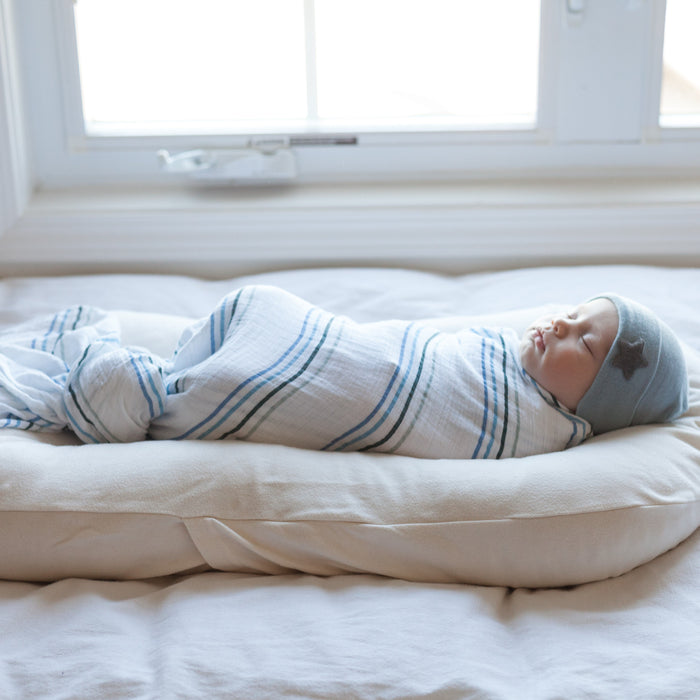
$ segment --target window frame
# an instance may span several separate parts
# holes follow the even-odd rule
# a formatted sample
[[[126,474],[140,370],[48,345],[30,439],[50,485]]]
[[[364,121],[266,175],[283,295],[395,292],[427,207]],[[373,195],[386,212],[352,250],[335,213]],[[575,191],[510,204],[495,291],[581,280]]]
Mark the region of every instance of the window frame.
[[[31,169],[28,137],[26,132],[16,38],[14,31],[15,19],[13,6],[9,0],[0,0],[0,152],[3,156],[0,160],[0,234],[14,224],[21,216],[29,203],[33,187],[33,174]]]
[[[700,265],[700,135],[691,131],[660,134],[653,127],[622,143],[603,139],[567,143],[558,131],[560,102],[551,92],[543,96],[547,110],[538,142],[518,141],[502,133],[470,134],[472,141],[458,148],[446,138],[441,143],[401,145],[402,134],[384,136],[396,143],[363,143],[361,148],[315,146],[295,149],[305,169],[294,187],[191,187],[193,183],[159,173],[134,176],[134,162],[154,172],[154,143],[133,143],[138,148],[87,149],[68,142],[55,63],[57,54],[49,0],[0,0],[0,153],[11,157],[0,159],[0,274],[174,273],[219,278],[271,269],[328,265],[401,265],[451,273],[538,265],[599,263]],[[35,24],[31,29],[49,42],[50,70],[38,84],[21,46],[26,37],[16,11],[18,4]],[[551,43],[543,74],[553,84],[571,78],[557,61],[557,46]],[[544,0],[553,11],[546,16],[560,40],[566,0]],[[663,31],[649,21],[645,50],[651,46],[661,56]],[[618,7],[663,0],[614,0]],[[372,158],[378,167],[374,173],[367,168]],[[55,161],[49,169],[43,159],[48,156]],[[645,102],[647,124],[651,106]],[[393,170],[381,167],[390,160]]]
[[[453,181],[510,177],[653,175],[660,168],[687,175],[700,173],[700,128],[671,129],[658,126],[665,0],[586,0],[581,17],[566,0],[542,0],[538,124],[534,130],[509,129],[421,132],[357,132],[357,146],[319,144],[293,147],[299,170],[298,184],[411,181],[440,179]],[[177,151],[199,148],[242,148],[259,138],[289,137],[283,134],[94,137],[84,133],[79,100],[80,93],[72,0],[14,0],[19,30],[19,45],[37,180],[46,188],[124,184],[182,185],[183,179],[160,171],[155,154],[160,148]],[[599,42],[596,61],[580,60],[581,53],[592,40]],[[599,70],[606,62],[614,61],[619,71]],[[616,99],[614,110],[605,102]],[[581,106],[587,99],[584,119]],[[616,29],[606,33],[605,26]]]

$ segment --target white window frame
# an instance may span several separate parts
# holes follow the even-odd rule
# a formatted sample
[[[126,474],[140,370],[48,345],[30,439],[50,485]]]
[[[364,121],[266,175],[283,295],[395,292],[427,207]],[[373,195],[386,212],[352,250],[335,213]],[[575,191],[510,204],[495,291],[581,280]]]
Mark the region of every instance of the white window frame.
[[[377,181],[435,178],[458,180],[527,172],[530,177],[588,172],[651,172],[660,167],[696,172],[700,154],[700,129],[661,129],[658,125],[665,0],[542,0],[541,43],[538,124],[536,130],[502,129],[453,132],[359,132],[358,146],[317,146],[292,148],[299,163],[298,183]],[[15,5],[20,21],[22,58],[37,176],[44,187],[61,187],[101,183],[147,182],[165,184],[174,180],[161,172],[155,154],[160,148],[175,151],[196,148],[240,148],[257,136],[288,138],[289,134],[146,137],[96,137],[85,134],[82,119],[72,0],[23,0]]]
[[[13,6],[6,0],[0,0],[0,234],[18,220],[26,208],[31,196],[32,184],[32,174],[30,168],[30,154],[27,140],[22,102],[16,41],[12,29],[14,21]]]

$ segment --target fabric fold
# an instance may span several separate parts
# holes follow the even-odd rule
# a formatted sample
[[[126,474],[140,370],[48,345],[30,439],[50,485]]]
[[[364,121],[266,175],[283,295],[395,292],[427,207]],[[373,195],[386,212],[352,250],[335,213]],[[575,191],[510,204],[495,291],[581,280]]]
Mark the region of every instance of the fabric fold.
[[[84,442],[135,442],[146,438],[152,421],[165,411],[166,390],[163,378],[163,361],[147,352],[136,349],[116,347],[109,342],[96,342],[88,345],[80,360],[70,371],[63,394],[65,411],[71,428]]]

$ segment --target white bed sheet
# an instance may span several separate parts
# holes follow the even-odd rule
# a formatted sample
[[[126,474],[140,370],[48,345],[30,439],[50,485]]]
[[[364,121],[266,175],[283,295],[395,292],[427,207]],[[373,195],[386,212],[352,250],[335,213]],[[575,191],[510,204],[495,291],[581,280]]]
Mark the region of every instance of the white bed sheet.
[[[116,583],[72,579],[45,586],[9,582],[2,585],[0,656],[3,660],[0,696],[10,698],[436,698],[443,700],[469,698],[574,698],[697,699],[700,682],[698,655],[700,533],[684,545],[625,576],[568,590],[531,590],[444,584],[420,584],[370,576],[315,577],[298,575],[263,577],[217,573],[200,574],[182,579]]]
[[[620,577],[566,589],[538,590],[416,583],[365,575],[322,578],[303,575],[257,576],[214,573],[140,581],[115,582],[68,579],[47,585],[10,582],[0,584],[0,698],[215,698],[624,698],[692,700],[700,696],[700,530],[672,551]],[[402,271],[338,270],[329,275],[319,270],[269,274],[255,280],[276,283],[340,313],[353,306],[356,317],[377,312],[407,318],[496,312],[557,301],[569,303],[608,288],[634,297],[663,314],[688,343],[700,351],[700,270],[665,270],[628,267],[534,269],[447,279]],[[0,282],[0,323],[12,323],[30,315],[85,301],[102,306],[196,316],[204,313],[231,287],[232,281],[206,282],[184,278],[113,276]]]

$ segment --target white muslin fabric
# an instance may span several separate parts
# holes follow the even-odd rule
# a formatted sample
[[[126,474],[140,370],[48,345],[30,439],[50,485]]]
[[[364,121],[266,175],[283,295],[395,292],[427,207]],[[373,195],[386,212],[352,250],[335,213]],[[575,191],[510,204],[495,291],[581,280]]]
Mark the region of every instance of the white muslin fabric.
[[[0,425],[41,430],[71,428],[83,442],[128,442],[146,439],[242,439],[317,450],[386,452],[417,457],[466,459],[519,457],[558,451],[581,443],[590,433],[590,425],[564,408],[520,368],[517,333],[512,329],[470,327],[454,333],[441,332],[427,323],[392,320],[364,324],[326,311],[278,287],[249,284],[226,295],[210,315],[187,327],[168,361],[140,348],[122,347],[112,318],[102,311],[77,306],[47,320],[43,328],[4,334],[0,352],[10,359],[3,367]],[[35,388],[45,399],[35,399]]]
[[[55,432],[69,427],[85,442],[130,442],[145,438],[151,421],[158,411],[162,412],[165,392],[162,376],[162,360],[144,350],[120,347],[120,324],[114,315],[93,307],[75,306],[42,320],[28,322],[0,333],[0,427],[17,428]]]

